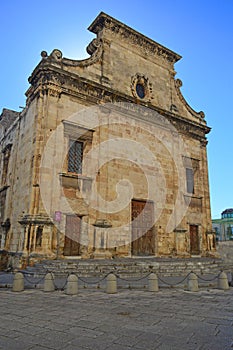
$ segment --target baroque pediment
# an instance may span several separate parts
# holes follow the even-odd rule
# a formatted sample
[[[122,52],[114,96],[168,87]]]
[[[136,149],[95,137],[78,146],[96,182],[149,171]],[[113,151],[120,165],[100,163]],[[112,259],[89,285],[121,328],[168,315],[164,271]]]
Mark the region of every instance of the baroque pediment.
[[[108,15],[103,12],[101,12],[89,27],[88,30],[100,36],[100,32],[104,30],[109,31],[118,36],[122,40],[126,41],[143,48],[144,53],[150,54],[161,57],[170,63],[173,64],[182,58],[181,56],[173,51],[156,42],[140,33],[128,26]]]

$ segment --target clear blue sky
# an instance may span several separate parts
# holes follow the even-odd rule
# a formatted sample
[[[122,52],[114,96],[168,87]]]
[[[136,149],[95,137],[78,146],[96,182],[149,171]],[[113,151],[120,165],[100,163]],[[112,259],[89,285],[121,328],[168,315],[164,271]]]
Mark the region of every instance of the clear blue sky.
[[[205,112],[208,124],[212,129],[208,146],[212,217],[217,219],[223,209],[233,207],[233,162],[232,157],[233,107],[233,0],[197,0],[193,1],[183,0],[116,0],[91,0],[87,1],[79,0],[1,0],[0,5],[1,22],[0,29],[0,71],[1,75],[0,94],[0,109],[5,108],[19,110],[19,106],[25,106],[25,92],[29,86],[27,80],[33,69],[40,59],[40,52],[45,49],[49,53],[55,48],[60,49],[65,57],[79,59],[86,56],[85,49],[94,35],[86,30],[99,12],[103,11],[114,17],[154,40],[182,55],[183,59],[176,64],[177,77],[183,81],[182,92],[189,104],[196,110],[201,110]]]

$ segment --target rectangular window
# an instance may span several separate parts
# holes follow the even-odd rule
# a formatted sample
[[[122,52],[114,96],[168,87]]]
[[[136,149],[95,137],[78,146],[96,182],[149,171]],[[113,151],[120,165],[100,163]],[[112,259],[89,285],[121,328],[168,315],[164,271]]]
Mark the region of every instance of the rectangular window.
[[[187,191],[188,193],[192,193],[193,195],[194,191],[194,173],[193,169],[189,168],[186,168],[186,183]]]
[[[68,162],[68,172],[72,172],[74,173],[81,174],[82,172],[82,168],[83,150],[83,142],[70,140],[69,143]]]
[[[8,145],[7,146],[3,152],[3,160],[2,177],[2,185],[6,185],[7,183],[8,168],[10,156],[11,151],[11,147],[12,145],[10,144]]]

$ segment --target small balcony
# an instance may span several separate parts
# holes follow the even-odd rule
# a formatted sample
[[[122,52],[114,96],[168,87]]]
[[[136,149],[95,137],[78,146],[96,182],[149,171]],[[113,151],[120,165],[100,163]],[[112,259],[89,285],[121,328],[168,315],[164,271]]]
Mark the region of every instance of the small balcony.
[[[81,192],[81,193],[85,193],[91,191],[92,181],[93,179],[89,177],[85,176],[81,174],[67,173],[60,173],[59,176],[62,187],[75,189]]]
[[[184,200],[186,205],[192,208],[197,208],[202,209],[202,197],[197,196],[193,195],[184,194]]]

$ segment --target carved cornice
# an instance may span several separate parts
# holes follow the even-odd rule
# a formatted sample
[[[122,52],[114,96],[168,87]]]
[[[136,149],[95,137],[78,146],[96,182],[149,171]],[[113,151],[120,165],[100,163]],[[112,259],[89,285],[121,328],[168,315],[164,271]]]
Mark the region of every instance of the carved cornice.
[[[176,79],[175,81],[175,85],[176,91],[178,95],[178,96],[181,101],[185,106],[190,113],[196,118],[205,123],[205,119],[204,121],[205,115],[203,111],[197,112],[189,105],[183,96],[180,90],[183,84],[181,80],[180,79]]]
[[[174,230],[174,232],[179,233],[183,233],[187,232],[187,229],[185,228],[180,227],[176,227]]]
[[[89,141],[91,142],[93,138],[93,134],[94,130],[93,129],[89,129],[83,126],[78,125],[75,123],[70,121],[64,120],[63,119],[64,131],[64,136],[76,140],[85,141]]]
[[[102,219],[97,219],[93,225],[93,226],[101,228],[108,228],[112,227],[112,225],[108,220]]]
[[[41,224],[51,225],[53,224],[51,220],[48,216],[44,215],[31,215],[27,214],[29,215],[24,215],[19,218],[18,222],[21,224],[26,225],[30,224],[34,225]]]
[[[151,123],[155,123],[154,112],[158,112],[156,119],[157,124],[159,121],[159,114],[163,115],[175,127],[177,131],[197,139],[206,144],[206,139],[205,134],[209,134],[210,128],[198,120],[197,122],[189,120],[176,113],[172,113],[171,111],[164,110],[145,101],[139,101],[139,104],[135,104],[135,97],[124,94],[95,82],[88,80],[77,75],[63,70],[57,67],[50,67],[47,65],[39,68],[31,80],[32,85],[27,94],[29,101],[37,96],[42,96],[49,93],[50,90],[69,95],[89,103],[103,105],[109,102],[116,105],[116,109],[121,108],[123,113],[132,114],[132,117],[142,119]],[[145,108],[139,113],[138,112],[140,105],[147,107],[145,114]],[[119,102],[122,103],[121,107],[119,107]]]
[[[104,88],[101,84],[95,83],[87,79],[79,77],[77,74],[70,73],[65,71],[58,67],[51,66],[46,61],[46,64],[37,67],[37,69],[34,73],[30,78],[31,86],[26,93],[27,98],[28,96],[29,102],[39,94],[40,95],[46,94],[53,95],[56,91],[58,95],[62,93],[74,96],[85,99],[89,98],[89,101],[96,103],[101,100],[102,100],[104,95],[107,99],[107,95],[110,95]],[[112,99],[109,99],[109,102],[112,102]]]
[[[143,106],[141,110],[140,105],[133,103],[127,103],[132,101],[122,101],[118,100],[117,102],[122,102],[122,107],[119,107],[119,104],[116,105],[116,109],[122,110],[122,113],[127,113],[128,116],[132,115],[133,118],[140,119],[153,124],[160,125],[164,126],[164,121],[163,116],[174,126],[177,131],[184,135],[191,137],[200,141],[203,146],[207,144],[206,136],[205,135],[209,133],[211,129],[207,126],[199,123],[194,122],[185,118],[181,116],[152,105],[147,106],[146,104],[140,103],[141,105],[147,107],[146,110]],[[157,112],[156,119],[155,118],[155,111]]]
[[[182,133],[187,135],[191,135],[193,138],[206,142],[205,134],[209,133],[211,129],[208,127],[204,125],[197,124],[180,116],[172,115],[167,115],[168,120],[175,126],[178,131]]]
[[[120,36],[121,40],[126,40],[131,43],[143,48],[144,53],[149,53],[163,58],[171,64],[173,64],[179,60],[181,56],[149,38],[138,32],[128,26],[106,14],[101,12],[91,25],[87,29],[96,34],[99,34],[104,29],[110,31],[114,34]]]

